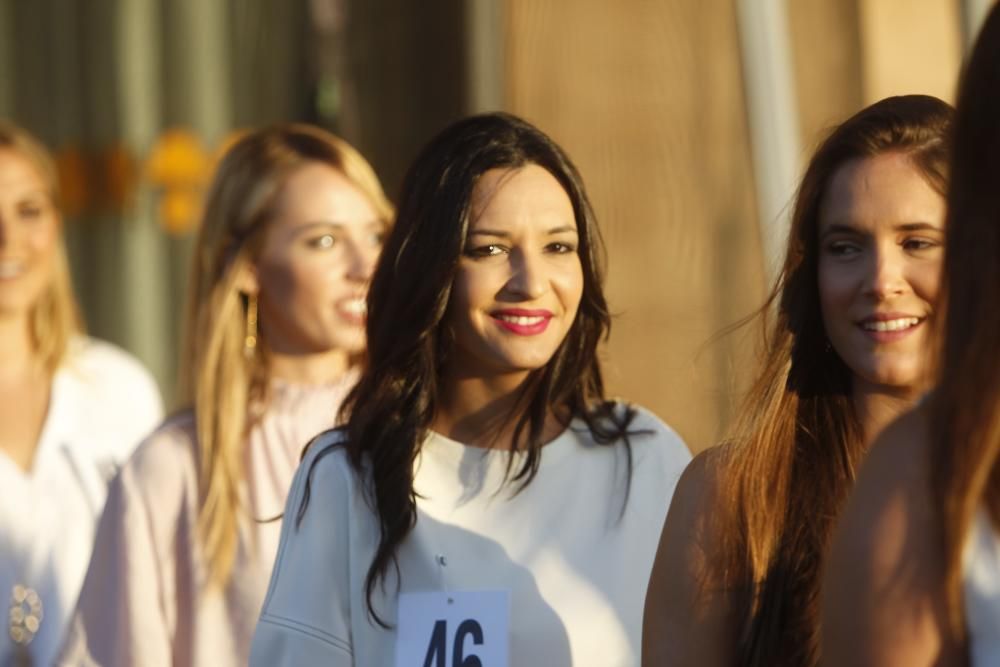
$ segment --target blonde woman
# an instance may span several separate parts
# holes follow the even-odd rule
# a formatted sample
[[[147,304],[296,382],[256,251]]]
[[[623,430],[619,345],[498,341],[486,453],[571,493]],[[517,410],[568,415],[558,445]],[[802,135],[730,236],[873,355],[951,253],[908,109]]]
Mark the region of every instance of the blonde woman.
[[[159,393],[150,375],[134,360],[116,347],[84,337],[77,314],[62,235],[55,170],[48,152],[24,130],[0,121],[0,491],[0,585],[5,627],[0,636],[0,664],[51,664],[63,635],[67,613],[73,608],[85,574],[96,526],[114,470],[162,417]]]
[[[63,656],[63,664],[245,666],[252,633],[268,581],[280,533],[279,515],[302,449],[312,437],[333,425],[340,402],[356,378],[355,366],[364,350],[365,290],[392,212],[371,166],[348,144],[318,129],[301,125],[282,125],[248,134],[225,154],[210,190],[193,266],[184,366],[188,408],[168,421],[143,444],[113,483],[92,561]]]

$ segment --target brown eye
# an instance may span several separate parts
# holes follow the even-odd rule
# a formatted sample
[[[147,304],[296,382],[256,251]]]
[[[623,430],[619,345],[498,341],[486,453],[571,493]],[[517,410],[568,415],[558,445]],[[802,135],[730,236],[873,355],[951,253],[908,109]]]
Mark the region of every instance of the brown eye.
[[[576,252],[576,248],[572,244],[560,242],[552,242],[547,247],[547,251],[557,254],[567,254]]]
[[[467,249],[465,252],[466,255],[474,258],[480,258],[494,256],[501,254],[507,250],[503,247],[495,244],[490,244]]]
[[[919,238],[911,238],[906,240],[902,243],[905,250],[912,251],[920,251],[929,249],[933,247],[938,247],[937,243],[929,239]]]
[[[847,241],[834,241],[826,244],[826,251],[830,254],[837,257],[850,257],[860,252],[861,248],[855,243]]]

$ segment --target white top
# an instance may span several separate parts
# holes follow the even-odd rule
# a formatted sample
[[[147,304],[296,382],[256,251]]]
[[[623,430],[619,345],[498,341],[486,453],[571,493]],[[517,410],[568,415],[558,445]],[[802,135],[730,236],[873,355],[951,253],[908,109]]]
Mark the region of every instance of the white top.
[[[626,472],[624,445],[596,445],[583,422],[576,419],[566,431],[544,447],[537,477],[516,495],[503,483],[508,453],[465,446],[432,432],[425,443],[415,471],[418,516],[415,528],[398,550],[400,581],[391,575],[384,591],[377,587],[373,600],[380,617],[395,627],[397,592],[503,589],[510,594],[510,665],[589,666],[611,667],[638,664],[644,598],[660,531],[674,487],[691,455],[678,435],[651,414],[641,409],[631,428],[651,430],[652,434],[631,436],[633,463],[630,493],[623,512]],[[307,472],[312,468],[310,503],[298,528],[292,520],[284,521],[278,557],[253,643],[250,665],[261,667],[308,665],[379,667],[394,665],[396,632],[376,626],[367,613],[364,582],[378,539],[377,521],[342,448],[316,458],[341,437],[337,434],[315,442],[294,480],[285,515],[294,518],[302,501]]]
[[[970,656],[974,667],[1000,665],[1000,538],[985,510],[980,510],[975,518],[964,556],[963,594],[969,640]]]
[[[26,472],[0,452],[0,576],[0,607],[4,626],[0,634],[0,664],[8,664],[14,650],[11,622],[21,612],[32,612],[30,600],[12,608],[13,591],[17,585],[33,589],[41,603],[42,621],[27,649],[34,665],[50,665],[60,644],[67,616],[75,605],[92,549],[95,525],[105,502],[107,485],[121,463],[163,417],[159,392],[151,376],[135,359],[108,343],[81,338],[73,340],[64,363],[54,376],[48,409],[30,472]]]
[[[224,587],[207,587],[208,563],[200,546],[198,530],[198,466],[194,418],[189,410],[169,420],[143,443],[111,484],[107,506],[99,526],[94,554],[59,664],[134,667],[232,667],[246,665],[252,633],[265,593],[280,534],[280,521],[258,522],[279,516],[284,507],[288,489],[304,448],[313,437],[334,424],[338,408],[357,375],[350,372],[337,382],[320,385],[299,385],[273,380],[267,405],[249,431],[243,451],[246,479],[243,487],[245,512],[239,517],[240,533],[231,577]]]

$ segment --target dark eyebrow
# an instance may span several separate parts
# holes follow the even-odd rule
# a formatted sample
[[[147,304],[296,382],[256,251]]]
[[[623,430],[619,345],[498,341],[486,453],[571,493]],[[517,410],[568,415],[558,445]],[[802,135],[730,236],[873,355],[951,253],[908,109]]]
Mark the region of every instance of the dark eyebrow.
[[[943,232],[942,228],[936,225],[926,222],[900,223],[893,228],[896,231],[910,232],[917,231],[924,231]],[[830,235],[839,233],[848,234],[864,234],[865,232],[849,224],[843,223],[833,223],[826,228],[821,235],[821,238],[825,238]]]
[[[940,226],[925,222],[914,222],[910,223],[906,223],[898,225],[894,228],[898,231],[930,231],[941,232],[945,231]]]
[[[478,235],[487,236],[491,236],[503,238],[509,238],[511,234],[505,231],[489,229],[475,229],[469,231],[469,236],[474,236]],[[564,233],[579,233],[575,226],[563,225],[548,230],[546,235],[554,235]]]

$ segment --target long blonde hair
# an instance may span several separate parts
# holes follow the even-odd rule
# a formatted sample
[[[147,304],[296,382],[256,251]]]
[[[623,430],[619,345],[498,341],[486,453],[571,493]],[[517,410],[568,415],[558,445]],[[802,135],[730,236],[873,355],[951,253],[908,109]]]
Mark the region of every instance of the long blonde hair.
[[[801,182],[795,204],[784,267],[760,319],[766,326],[763,366],[752,385],[723,452],[724,477],[719,502],[722,542],[719,577],[729,586],[747,592],[741,612],[736,665],[812,665],[818,661],[818,609],[819,575],[833,522],[854,479],[855,468],[863,453],[862,429],[853,408],[851,371],[830,345],[823,324],[818,295],[819,213],[824,193],[837,170],[848,161],[892,152],[904,154],[933,188],[944,196],[947,182],[947,137],[953,110],[939,99],[918,95],[887,98],[864,109],[834,129],[815,152]]]
[[[193,259],[181,369],[182,399],[193,408],[198,447],[200,504],[198,522],[200,540],[209,564],[209,582],[224,585],[231,571],[238,537],[238,520],[244,476],[242,457],[246,434],[253,421],[248,415],[251,399],[267,400],[267,341],[262,336],[250,358],[245,353],[247,297],[239,292],[239,280],[257,258],[282,187],[293,172],[307,163],[320,162],[339,170],[371,200],[376,210],[389,224],[393,211],[372,168],[358,152],[342,140],[318,128],[297,124],[282,124],[253,132],[240,139],[223,157],[211,185]]]
[[[984,24],[962,78],[958,99],[952,166],[953,181],[948,200],[948,224],[946,232],[940,327],[942,342],[938,361],[939,381],[930,403],[932,438],[932,492],[939,512],[945,562],[945,582],[952,631],[959,637],[964,636],[962,605],[963,553],[975,515],[984,505],[995,529],[1000,531],[1000,350],[997,346],[1000,328],[1000,197],[997,192],[997,175],[1000,171],[1000,97],[1000,6],[995,6]]]
[[[29,316],[29,333],[35,355],[48,373],[54,373],[66,356],[70,340],[84,332],[78,306],[73,293],[69,265],[61,227],[61,218],[59,214],[59,194],[57,170],[51,156],[45,147],[27,131],[8,122],[0,121],[0,150],[9,150],[18,153],[32,165],[41,177],[45,185],[60,228],[55,246],[49,285],[31,309]]]

